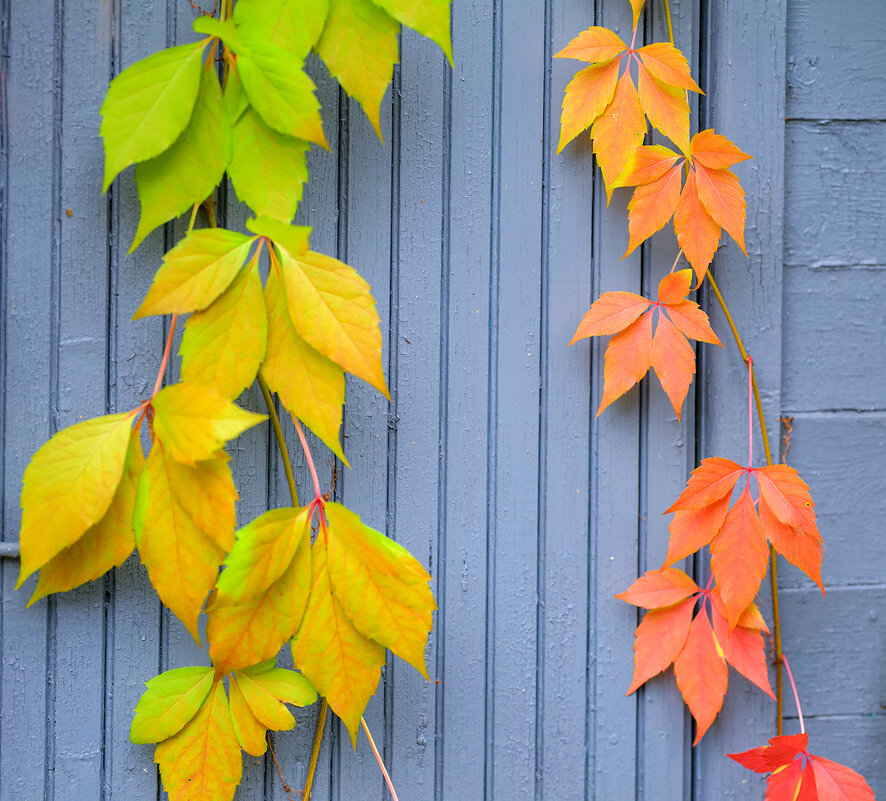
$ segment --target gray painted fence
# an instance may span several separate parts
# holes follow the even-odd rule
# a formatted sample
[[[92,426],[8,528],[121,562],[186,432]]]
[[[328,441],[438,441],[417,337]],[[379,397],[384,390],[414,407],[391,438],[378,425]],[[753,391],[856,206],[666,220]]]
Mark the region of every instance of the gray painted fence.
[[[626,237],[624,193],[607,208],[586,143],[555,156],[561,92],[577,66],[550,58],[574,34],[593,22],[628,31],[627,2],[574,0],[454,0],[454,71],[430,43],[406,32],[379,145],[361,111],[317,71],[332,153],[315,153],[301,219],[314,226],[314,247],[350,261],[372,282],[381,312],[392,404],[356,381],[349,385],[345,446],[353,468],[337,481],[336,496],[410,548],[431,570],[439,606],[429,652],[432,682],[392,660],[367,713],[403,799],[479,799],[761,799],[764,782],[722,756],[772,736],[773,704],[734,673],[724,713],[697,749],[690,749],[690,723],[669,674],[627,699],[636,612],[611,597],[664,558],[667,520],[661,517],[699,457],[716,454],[741,459],[745,409],[743,367],[734,348],[702,350],[698,387],[679,425],[657,383],[644,384],[595,420],[601,384],[601,345],[565,346],[592,297],[607,289],[651,290],[677,250],[665,234],[622,262]],[[812,485],[827,546],[825,601],[796,570],[781,574],[786,648],[795,670],[815,750],[862,770],[876,791],[886,795],[886,639],[883,635],[886,489],[886,313],[886,20],[882,0],[682,0],[673,3],[678,40],[710,95],[700,100],[700,117],[757,157],[738,168],[749,199],[748,262],[733,244],[723,245],[713,266],[755,356],[769,418],[793,417],[789,459]],[[102,197],[98,107],[112,73],[161,47],[188,38],[193,11],[188,0],[0,0],[2,77],[0,433],[3,541],[18,538],[20,480],[29,456],[52,432],[85,416],[129,408],[148,394],[165,333],[160,320],[129,321],[164,251],[183,233],[180,222],[152,235],[134,255],[126,255],[138,214],[130,175]],[[3,560],[0,647],[0,801],[159,798],[151,748],[128,743],[128,725],[143,683],[158,671],[205,660],[178,622],[162,609],[135,560],[101,581],[25,610],[26,591],[15,593],[16,562]],[[315,798],[383,799],[383,783],[364,741],[353,754],[337,724],[328,726]],[[262,426],[232,447],[243,521],[287,500],[279,463]],[[275,738],[276,757],[290,785],[303,783],[316,709],[302,711],[296,732]],[[248,758],[239,800],[286,798],[272,761]],[[221,212],[230,226],[242,225],[245,213],[230,197]],[[660,3],[645,34],[665,37]],[[254,391],[242,402],[259,409]]]

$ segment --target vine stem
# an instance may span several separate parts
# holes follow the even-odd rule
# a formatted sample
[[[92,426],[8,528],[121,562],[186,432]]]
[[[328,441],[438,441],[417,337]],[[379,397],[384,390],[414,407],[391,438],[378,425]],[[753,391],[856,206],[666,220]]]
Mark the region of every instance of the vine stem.
[[[777,553],[772,545],[770,545],[770,581],[773,615],[773,639],[775,652],[776,686],[776,726],[777,736],[783,733],[783,682],[782,667],[784,660],[782,648],[778,590]],[[752,368],[753,361],[747,352],[727,304],[710,270],[707,271],[707,279],[719,303],[730,328],[743,360],[748,364],[750,382],[754,398],[763,441],[767,465],[773,465],[766,423],[758,384]]]
[[[389,791],[392,797],[393,801],[399,801],[398,797],[390,777],[379,752],[376,746],[370,731],[363,717],[361,715],[361,724],[366,734],[375,757],[386,782]]]
[[[801,733],[805,733],[805,725],[801,706],[797,689],[787,656],[783,654],[782,658],[792,689],[798,714],[801,731]]]
[[[325,697],[322,698],[319,713],[305,784],[302,794],[302,801],[310,801],[311,793],[318,762],[325,726],[328,708],[328,703]]]
[[[270,389],[260,371],[256,377],[265,402],[283,463],[286,478],[293,506],[297,508],[300,506],[290,457]]]

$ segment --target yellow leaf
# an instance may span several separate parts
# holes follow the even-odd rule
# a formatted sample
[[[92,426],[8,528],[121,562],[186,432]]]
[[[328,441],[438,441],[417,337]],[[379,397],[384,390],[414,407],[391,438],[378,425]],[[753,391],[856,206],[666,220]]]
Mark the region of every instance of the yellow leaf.
[[[185,667],[167,671],[148,681],[144,692],[136,707],[130,733],[131,742],[139,744],[160,742],[178,733],[198,712],[213,685],[213,670],[207,667]]]
[[[380,0],[374,0],[375,4],[379,6],[404,25],[410,27],[433,41],[442,49],[452,65],[452,50],[450,32],[450,0]]]
[[[244,698],[258,721],[267,729],[278,731],[284,731],[292,729],[295,725],[295,719],[283,703],[278,700],[270,693],[250,678],[246,673],[236,673],[235,677]]]
[[[645,3],[645,0],[629,0],[632,8],[632,29],[637,27],[642,9]]]
[[[617,81],[620,61],[613,59],[581,69],[566,87],[562,104],[561,131],[557,152],[560,153],[566,145],[580,133],[592,125],[597,118],[612,100]]]
[[[160,442],[155,442],[143,472],[139,492],[145,495],[142,513],[136,515],[136,539],[141,559],[160,598],[182,621],[198,643],[197,619],[206,597],[216,581],[219,567],[228,549],[233,546],[235,488],[224,453],[189,468],[169,458]]]
[[[231,283],[247,257],[254,240],[242,234],[224,229],[205,229],[190,232],[177,246],[167,252],[144,301],[134,315],[134,319],[157,314],[186,313],[203,309],[213,302]]]
[[[153,426],[154,432],[170,457],[192,467],[197,462],[209,459],[229,440],[238,436],[247,429],[266,419],[266,415],[260,415],[241,409],[209,388],[190,384],[178,384],[163,388],[152,400],[154,415]]]
[[[21,502],[23,513],[20,535],[21,559],[17,588],[33,573],[65,548],[71,546],[104,516],[110,506],[123,474],[133,420],[131,414],[122,413],[87,420],[58,432],[35,453],[24,473]]]
[[[313,704],[317,699],[317,691],[304,675],[292,670],[274,667],[275,660],[271,659],[263,663],[246,668],[238,673],[248,676],[252,680],[278,700],[301,707]]]
[[[345,91],[360,103],[381,140],[382,137],[380,123],[380,105],[392,78],[393,68],[399,57],[399,24],[387,13],[370,0],[330,0],[329,16],[316,49],[333,76],[337,78]]]
[[[242,758],[223,685],[219,680],[212,689],[195,717],[175,736],[159,744],[155,752],[155,760],[159,765],[163,784],[169,795],[170,801],[231,801],[242,776]]]
[[[389,398],[381,363],[382,342],[378,315],[369,284],[351,267],[331,257],[310,251],[298,257],[278,247],[289,312],[296,331],[314,348],[347,371],[369,383]]]
[[[238,740],[243,750],[253,756],[261,756],[267,751],[266,729],[256,718],[246,701],[237,682],[232,679],[229,683],[229,698],[231,715],[234,729]]]
[[[268,335],[267,350],[262,373],[272,390],[277,393],[286,409],[294,416],[299,418],[347,465],[339,439],[345,391],[344,371],[309,345],[295,330],[286,305],[285,291],[279,281],[276,270],[272,266],[265,287],[265,300],[268,317]]]
[[[60,552],[41,568],[35,592],[28,605],[51,593],[63,592],[99,577],[112,568],[121,565],[134,550],[133,517],[138,480],[144,464],[144,458],[138,430],[132,428],[123,474],[110,506],[103,517],[72,545]]]
[[[388,648],[415,667],[427,678],[425,662],[425,648],[432,623],[432,612],[437,608],[428,585],[431,577],[415,558],[404,548],[384,535],[364,525],[357,515],[337,503],[327,503],[325,509],[328,525],[328,566],[334,594],[347,615],[361,633]]]
[[[292,225],[270,216],[260,216],[246,221],[246,227],[255,234],[268,238],[287,251],[292,255],[302,255],[308,252],[311,227]]]
[[[205,310],[195,313],[188,319],[180,349],[182,360],[182,380],[187,383],[203,384],[213,389],[224,398],[235,398],[253,382],[265,353],[267,338],[267,317],[256,255],[245,269],[240,271],[229,288]]]
[[[312,549],[312,567],[313,581],[308,607],[298,633],[291,643],[294,663],[328,701],[331,708],[343,720],[354,744],[361,716],[379,681],[380,667],[385,662],[385,652],[383,647],[360,633],[346,615],[341,604],[334,596],[327,565],[327,552],[324,533],[320,532]]]

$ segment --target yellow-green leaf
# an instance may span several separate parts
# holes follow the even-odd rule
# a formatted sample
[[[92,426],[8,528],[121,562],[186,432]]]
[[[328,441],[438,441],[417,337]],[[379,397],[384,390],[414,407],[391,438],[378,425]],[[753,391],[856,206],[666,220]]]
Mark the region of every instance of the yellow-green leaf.
[[[213,686],[213,670],[207,667],[184,667],[167,671],[149,680],[136,708],[130,731],[130,741],[139,744],[160,742],[178,733],[197,713]]]
[[[267,126],[253,108],[249,107],[239,118],[233,130],[233,150],[228,172],[239,200],[243,201],[258,215],[268,215],[286,222],[291,221],[302,197],[303,185],[308,179],[306,152],[310,146],[307,141],[284,135]]]
[[[273,659],[237,672],[247,676],[278,700],[301,707],[313,704],[317,699],[317,691],[304,675],[291,670],[276,667]]]
[[[412,28],[421,34],[429,38],[441,47],[451,64],[452,60],[452,52],[450,32],[450,0],[373,0],[375,4],[384,10],[404,25]]]
[[[97,578],[115,566],[120,566],[134,550],[133,517],[138,480],[144,464],[144,458],[138,429],[132,429],[123,474],[109,508],[100,521],[91,527],[72,545],[57,554],[41,568],[35,592],[28,605],[49,594],[66,591]]]
[[[247,267],[240,272],[225,292],[207,308],[192,315],[187,321],[180,348],[182,359],[182,380],[187,383],[202,384],[213,389],[223,398],[235,398],[253,382],[266,351],[267,335],[267,318],[257,255]]]
[[[319,112],[320,105],[314,93],[316,88],[313,82],[301,69],[302,63],[285,50],[266,42],[253,42],[238,52],[237,64],[242,83],[251,104],[270,127],[283,134],[316,143],[328,149]]]
[[[295,226],[269,216],[264,216],[246,220],[246,227],[255,234],[266,237],[285,249],[291,254],[303,255],[308,252],[311,228],[304,226]]]
[[[21,501],[23,513],[20,533],[21,553],[20,571],[17,587],[29,576],[65,548],[71,546],[104,516],[110,506],[123,474],[133,418],[131,414],[123,413],[86,420],[58,432],[35,453],[24,473]]]
[[[312,568],[313,580],[309,602],[301,627],[292,642],[292,651],[294,663],[328,701],[331,708],[343,720],[354,744],[361,716],[379,681],[380,667],[385,662],[385,652],[382,646],[361,634],[347,616],[341,604],[334,595],[327,564],[327,552],[324,534],[321,530],[312,549]]]
[[[286,289],[287,304],[295,329],[312,347],[347,371],[366,381],[389,397],[381,363],[382,341],[377,310],[369,285],[353,268],[331,257],[310,251],[302,256],[294,256],[279,247],[280,263]]]
[[[265,299],[268,315],[268,334],[267,351],[261,372],[272,390],[277,393],[286,409],[294,416],[300,419],[347,465],[339,438],[345,391],[344,371],[305,342],[293,326],[286,303],[285,292],[277,276],[277,271],[272,266],[265,288]]]
[[[328,565],[334,593],[348,617],[363,634],[388,648],[418,669],[426,679],[425,649],[432,624],[432,612],[437,608],[428,585],[431,577],[421,565],[406,549],[387,537],[363,524],[357,515],[337,503],[326,503],[325,510],[328,526]]]
[[[233,127],[249,106],[248,99],[244,91],[236,66],[236,61],[230,58],[228,64],[229,68],[228,75],[223,94],[223,108],[229,125]]]
[[[235,680],[229,680],[229,698],[232,721],[237,738],[243,750],[253,756],[261,756],[267,751],[266,729],[257,719],[244,698],[239,686]]]
[[[131,164],[148,160],[167,150],[180,135],[189,122],[197,96],[200,82],[201,57],[207,42],[206,40],[159,51],[127,68],[112,81],[101,110],[103,119],[100,131],[105,147],[105,168],[104,191],[117,174]]]
[[[276,655],[282,645],[295,633],[304,614],[311,585],[311,559],[309,515],[307,509],[295,510],[273,510],[242,529],[217,582],[217,588],[208,606],[207,638],[210,644],[210,656],[219,676]]]
[[[232,722],[227,698],[222,683],[217,680],[197,714],[177,735],[157,745],[154,759],[159,765],[163,784],[169,795],[169,801],[231,801],[242,776],[242,763],[241,752]]]
[[[248,705],[258,721],[267,729],[275,731],[284,731],[292,729],[295,724],[295,719],[283,703],[278,700],[270,693],[253,680],[247,673],[236,673],[235,677],[241,691]]]
[[[197,462],[209,459],[228,441],[238,436],[244,431],[266,419],[266,415],[261,415],[243,410],[210,388],[191,384],[177,384],[163,388],[152,400],[154,414],[153,431],[170,457],[184,464],[193,466]]]
[[[393,75],[393,67],[399,58],[398,24],[391,16],[370,0],[330,0],[329,16],[317,49],[332,75],[337,79],[348,94],[360,103],[380,138],[382,137],[380,122],[380,105]]]
[[[219,566],[234,543],[234,505],[237,495],[224,452],[191,468],[183,465],[168,456],[160,442],[155,442],[143,472],[139,491],[145,498],[141,515],[136,515],[136,539],[140,557],[160,598],[179,618],[199,644],[197,622],[201,608],[217,577]]]
[[[232,282],[248,255],[254,240],[242,234],[222,229],[204,229],[191,232],[177,245],[165,254],[162,265],[156,274],[145,299],[135,314],[134,320],[150,315],[175,313],[180,314],[201,310],[211,304]]]
[[[317,41],[323,29],[328,10],[328,0],[238,0],[234,10],[234,21],[238,27],[238,31],[246,41],[269,41],[277,46],[288,50],[295,59],[303,61]]]
[[[222,95],[217,76],[210,61],[203,70],[200,88],[191,118],[186,128],[168,150],[153,158],[137,165],[135,175],[141,207],[139,223],[130,251],[135,250],[149,232],[161,224],[185,212],[195,204],[206,199],[221,180],[231,156],[231,134],[222,103]]]

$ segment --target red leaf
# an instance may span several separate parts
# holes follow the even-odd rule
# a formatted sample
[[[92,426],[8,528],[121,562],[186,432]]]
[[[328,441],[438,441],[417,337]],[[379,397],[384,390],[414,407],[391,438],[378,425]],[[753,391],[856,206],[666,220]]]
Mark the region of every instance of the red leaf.
[[[797,760],[773,773],[767,781],[767,788],[765,801],[794,801],[797,795],[803,775],[801,760]],[[813,780],[812,785],[813,795],[808,797],[808,801],[815,801]]]
[[[696,599],[687,599],[673,606],[653,610],[646,613],[635,632],[634,654],[635,668],[632,682],[625,695],[633,693],[639,686],[666,669],[678,658],[686,643]]]
[[[760,631],[738,625],[730,632],[726,618],[720,606],[714,604],[712,608],[713,629],[718,642],[723,650],[726,661],[746,678],[774,699],[774,695],[769,681],[768,666],[763,639]]]
[[[678,687],[696,722],[696,737],[693,745],[697,745],[720,711],[727,688],[728,678],[728,668],[718,649],[707,615],[702,613],[696,616],[691,623],[688,636],[682,652],[675,662],[675,673]]]
[[[808,734],[802,733],[800,734],[779,736],[771,738],[766,746],[755,748],[745,752],[727,755],[740,764],[756,772],[761,773],[771,772],[788,764],[807,749],[808,741]]]
[[[815,779],[818,801],[874,801],[874,795],[871,789],[861,775],[847,767],[827,759],[809,755],[809,763],[812,767]]]
[[[670,568],[648,571],[634,582],[628,589],[614,597],[636,606],[648,609],[654,609],[670,606],[698,592],[700,589],[693,579],[681,570]]]

